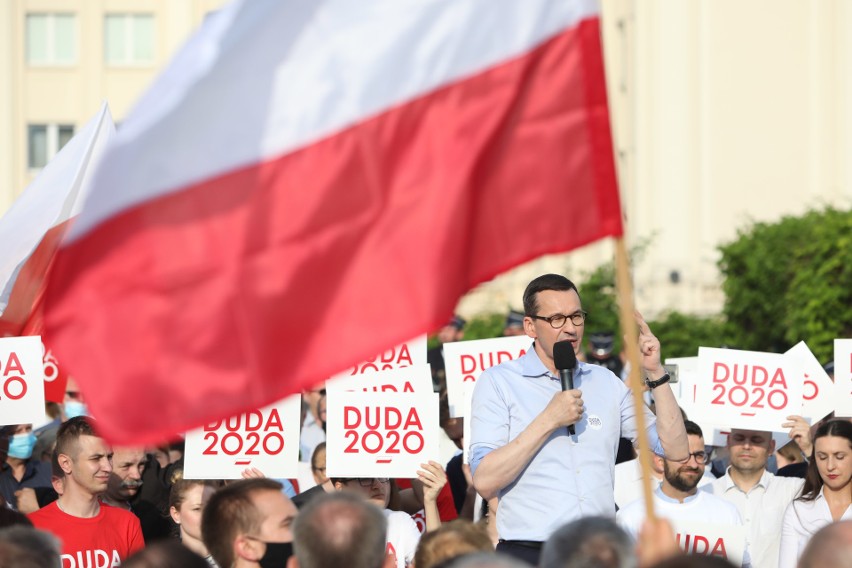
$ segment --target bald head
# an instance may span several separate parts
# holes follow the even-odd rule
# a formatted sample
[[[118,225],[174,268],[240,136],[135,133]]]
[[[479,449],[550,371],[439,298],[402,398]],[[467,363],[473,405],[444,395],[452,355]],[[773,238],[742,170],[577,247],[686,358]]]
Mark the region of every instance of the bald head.
[[[321,568],[327,566],[348,566],[352,568],[381,568],[384,563],[387,526],[386,518],[380,510],[360,496],[349,492],[342,491],[315,498],[299,513],[294,524],[294,554],[300,568]]]

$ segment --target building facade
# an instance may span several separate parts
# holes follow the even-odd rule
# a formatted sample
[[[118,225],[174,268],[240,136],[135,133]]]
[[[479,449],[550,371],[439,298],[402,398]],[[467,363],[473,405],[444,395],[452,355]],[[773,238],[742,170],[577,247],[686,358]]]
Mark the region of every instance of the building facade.
[[[852,33],[852,2],[843,0],[604,0],[604,35],[612,119],[629,247],[647,240],[643,256],[634,263],[635,304],[651,318],[670,309],[701,314],[716,314],[722,306],[717,247],[754,221],[769,221],[825,205],[852,207]],[[224,0],[2,0],[0,8],[0,212],[5,210],[65,141],[107,100],[118,125],[147,85],[189,35]],[[570,254],[540,258],[472,291],[458,306],[464,316],[518,308],[524,286],[531,277],[546,271],[565,272],[579,281],[599,264],[612,259],[612,243],[603,241]],[[583,214],[582,204],[573,203],[568,195],[565,206],[566,221]]]

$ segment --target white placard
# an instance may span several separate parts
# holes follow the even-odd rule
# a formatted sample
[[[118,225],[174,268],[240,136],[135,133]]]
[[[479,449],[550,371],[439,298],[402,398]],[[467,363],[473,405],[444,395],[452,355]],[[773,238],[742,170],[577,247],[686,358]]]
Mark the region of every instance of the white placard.
[[[835,406],[836,416],[841,417],[848,417],[852,416],[852,339],[834,339],[834,353],[835,371],[834,380]]]
[[[434,392],[430,368],[428,363],[390,370],[355,375],[339,376],[326,382],[327,393],[357,391],[388,392],[408,393],[413,392]]]
[[[796,371],[797,377],[801,377],[803,384],[803,399],[801,415],[811,423],[818,421],[835,410],[834,397],[834,385],[822,366],[804,341],[801,341],[785,353],[791,369]]]
[[[240,479],[242,471],[248,468],[258,468],[267,478],[298,478],[301,401],[300,395],[293,395],[268,407],[215,422],[187,433],[185,442],[184,477],[188,479]]]
[[[447,343],[443,345],[443,349],[449,405],[451,418],[464,416],[464,396],[463,383],[469,383],[474,384],[484,370],[501,363],[521,357],[531,348],[533,340],[527,336],[512,336],[488,339]]]
[[[692,555],[718,556],[727,560],[736,566],[741,566],[745,550],[745,529],[741,526],[722,525],[670,518],[671,523],[676,533],[676,539],[680,548],[686,553]]]
[[[468,418],[464,418],[463,433],[463,456],[462,460],[463,464],[469,464],[470,453],[471,427],[471,420]],[[475,382],[468,382],[463,385],[464,395],[464,416],[469,417],[472,415],[472,398],[475,385]]]
[[[43,347],[40,336],[27,336],[23,337],[10,337],[0,339],[0,424],[7,425],[36,423],[42,420],[45,413]]]
[[[329,477],[389,477],[414,478],[421,464],[439,457],[439,427],[438,394],[433,392],[419,392],[400,394],[356,391],[344,393],[333,393],[328,397],[327,450],[327,473]]]
[[[695,416],[701,421],[727,430],[734,428],[783,432],[782,424],[788,415],[799,414],[801,410],[803,385],[801,379],[788,367],[786,355],[780,354],[700,347],[699,352],[699,375],[690,392],[685,393],[685,397],[691,397]]]
[[[423,335],[394,347],[388,349],[347,370],[333,376],[330,380],[382,371],[397,369],[411,366],[427,364],[427,337]]]
[[[678,385],[672,385],[680,406],[687,415],[688,419],[698,424],[702,431],[704,439],[706,445],[717,446],[725,446],[727,442],[727,432],[721,428],[705,421],[694,410],[694,404],[691,397],[686,395],[693,392],[693,386],[698,384],[700,375],[697,357],[670,358],[665,360],[665,364],[678,366]]]

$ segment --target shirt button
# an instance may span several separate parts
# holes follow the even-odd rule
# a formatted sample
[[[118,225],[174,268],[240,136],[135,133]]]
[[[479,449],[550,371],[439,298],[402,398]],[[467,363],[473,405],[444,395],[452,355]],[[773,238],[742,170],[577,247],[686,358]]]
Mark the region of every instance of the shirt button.
[[[581,472],[580,468],[579,470],[578,468],[576,471],[577,474],[580,474]]]

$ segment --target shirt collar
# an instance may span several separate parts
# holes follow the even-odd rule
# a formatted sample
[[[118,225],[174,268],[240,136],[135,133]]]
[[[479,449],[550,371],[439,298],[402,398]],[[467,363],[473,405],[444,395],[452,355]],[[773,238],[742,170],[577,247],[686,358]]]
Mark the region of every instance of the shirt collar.
[[[530,345],[525,354],[520,360],[521,364],[521,372],[522,376],[530,378],[546,376],[550,378],[555,378],[540,359],[535,349],[535,342],[533,341]],[[591,371],[586,363],[578,361],[578,366],[575,371],[575,375],[581,375],[589,373]]]
[[[667,496],[662,490],[662,483],[654,490],[656,496],[661,500],[665,502],[676,504],[685,504],[693,501],[698,498],[698,492],[685,498],[682,503],[677,499]]]
[[[768,490],[771,478],[771,474],[764,468],[763,474],[762,474],[760,479],[752,489],[759,486],[763,487],[765,491]],[[730,474],[731,466],[728,466],[724,477],[725,481],[725,490],[727,491],[733,488],[740,489],[735,483]]]

